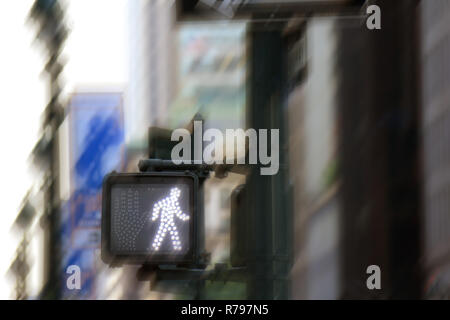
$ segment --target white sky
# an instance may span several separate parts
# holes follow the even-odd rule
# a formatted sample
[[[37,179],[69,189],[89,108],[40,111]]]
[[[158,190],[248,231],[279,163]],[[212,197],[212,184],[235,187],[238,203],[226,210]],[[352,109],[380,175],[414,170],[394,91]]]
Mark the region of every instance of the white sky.
[[[44,62],[37,45],[33,43],[35,31],[31,25],[25,23],[32,0],[0,1],[0,164],[2,180],[0,184],[0,197],[3,211],[0,215],[0,241],[1,245],[0,268],[0,299],[11,298],[11,283],[4,277],[15,253],[17,242],[10,229],[15,218],[22,199],[32,184],[32,178],[29,172],[28,157],[38,137],[42,110],[47,102],[45,81],[40,75]],[[127,54],[126,29],[127,5],[125,0],[70,0],[68,4],[68,18],[71,30],[64,53],[68,59],[64,74],[67,86],[66,90],[70,93],[76,88],[96,89],[121,88],[127,83]]]

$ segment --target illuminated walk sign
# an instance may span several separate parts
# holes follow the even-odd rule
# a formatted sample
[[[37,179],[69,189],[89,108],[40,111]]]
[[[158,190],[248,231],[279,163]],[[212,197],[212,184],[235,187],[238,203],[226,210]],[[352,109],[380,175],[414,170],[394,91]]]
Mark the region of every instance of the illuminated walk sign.
[[[102,259],[108,263],[112,263],[116,260],[125,263],[168,264],[192,263],[196,253],[196,204],[198,184],[198,177],[187,172],[156,172],[154,173],[124,174],[111,174],[106,177],[103,186],[102,231]]]
[[[190,215],[182,212],[178,200],[180,198],[181,192],[179,188],[173,187],[170,191],[170,196],[167,197],[159,201],[153,205],[152,222],[159,218],[160,222],[157,233],[153,238],[152,247],[155,251],[159,251],[165,239],[166,235],[170,234],[171,241],[173,250],[181,251],[183,244],[180,240],[180,236],[175,221],[175,216],[184,222],[190,219]]]

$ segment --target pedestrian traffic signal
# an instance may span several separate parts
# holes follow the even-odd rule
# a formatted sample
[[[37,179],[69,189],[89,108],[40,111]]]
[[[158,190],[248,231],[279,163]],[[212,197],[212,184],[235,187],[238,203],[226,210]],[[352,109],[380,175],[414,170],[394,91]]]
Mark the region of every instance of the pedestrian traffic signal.
[[[197,254],[197,239],[195,235],[197,220],[197,203],[198,177],[194,174],[187,172],[152,172],[148,173],[124,174],[114,173],[106,176],[103,185],[102,226],[102,260],[108,264],[120,263],[161,264],[186,264],[193,263]]]

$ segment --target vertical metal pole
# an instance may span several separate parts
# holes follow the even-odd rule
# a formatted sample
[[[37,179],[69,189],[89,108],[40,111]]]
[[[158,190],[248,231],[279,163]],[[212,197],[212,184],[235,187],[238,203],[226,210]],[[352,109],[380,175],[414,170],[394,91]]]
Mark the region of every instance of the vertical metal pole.
[[[247,35],[248,49],[248,68],[249,72],[247,114],[247,127],[257,129],[268,129],[269,136],[271,129],[280,129],[280,169],[276,175],[261,175],[260,168],[254,166],[247,180],[249,208],[247,225],[249,238],[248,249],[248,275],[247,293],[249,299],[287,299],[289,295],[289,272],[291,263],[292,229],[291,216],[289,202],[286,166],[286,151],[283,144],[286,130],[283,108],[284,54],[282,34],[279,26],[269,31],[266,27],[262,30],[255,24],[249,26]],[[270,135],[267,143],[270,147]]]

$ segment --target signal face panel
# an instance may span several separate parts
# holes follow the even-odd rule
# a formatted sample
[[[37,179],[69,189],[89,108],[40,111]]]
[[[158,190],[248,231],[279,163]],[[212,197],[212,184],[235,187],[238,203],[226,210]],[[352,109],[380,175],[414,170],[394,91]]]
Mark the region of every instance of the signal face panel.
[[[192,189],[187,178],[171,178],[172,184],[166,179],[164,183],[113,184],[111,188],[110,206],[111,210],[111,251],[116,254],[131,255],[138,254],[153,255],[186,255],[191,247],[191,226],[193,222],[192,211]]]

